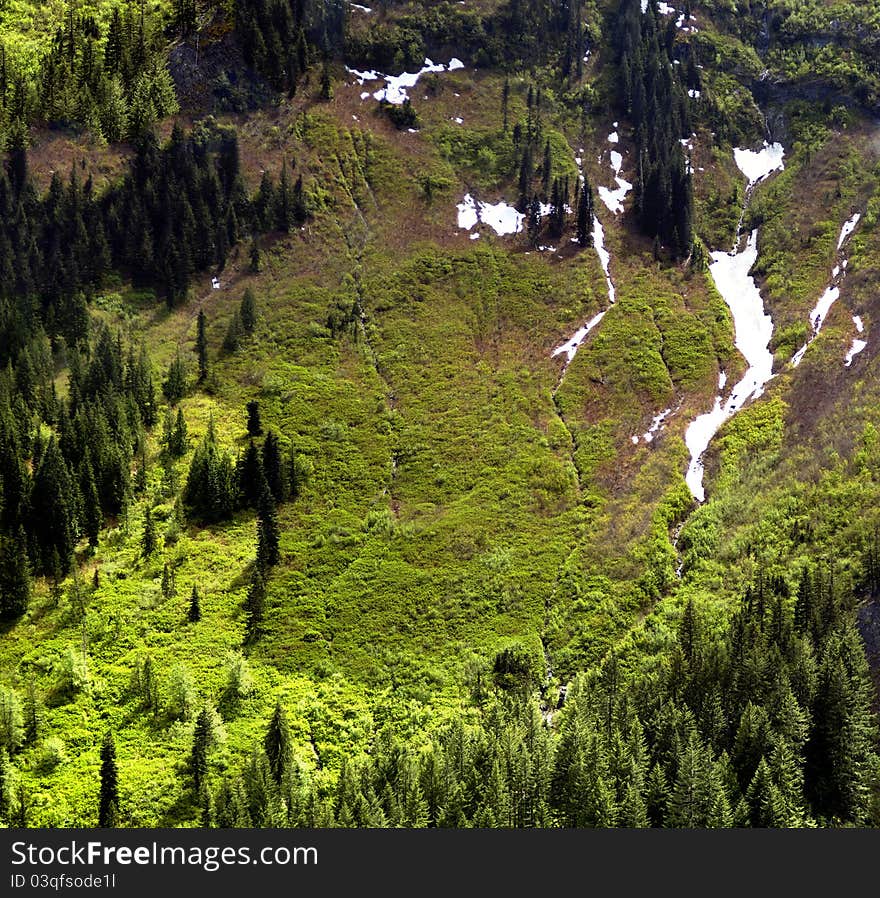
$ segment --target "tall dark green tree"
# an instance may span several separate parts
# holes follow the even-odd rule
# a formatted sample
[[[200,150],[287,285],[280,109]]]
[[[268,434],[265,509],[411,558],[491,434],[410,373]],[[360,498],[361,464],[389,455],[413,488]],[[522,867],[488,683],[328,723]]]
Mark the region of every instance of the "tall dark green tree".
[[[201,614],[200,599],[197,586],[194,584],[192,588],[188,610],[188,621],[194,623],[201,620]]]
[[[31,577],[24,532],[21,528],[16,537],[0,537],[0,620],[15,620],[27,611],[31,593]]]
[[[290,732],[285,712],[279,701],[276,706],[264,739],[264,749],[269,762],[271,773],[276,784],[280,786],[291,764],[293,755]]]
[[[102,828],[116,828],[119,823],[119,805],[118,774],[115,745],[112,735],[109,731],[105,736],[102,745],[101,754],[98,826]]]

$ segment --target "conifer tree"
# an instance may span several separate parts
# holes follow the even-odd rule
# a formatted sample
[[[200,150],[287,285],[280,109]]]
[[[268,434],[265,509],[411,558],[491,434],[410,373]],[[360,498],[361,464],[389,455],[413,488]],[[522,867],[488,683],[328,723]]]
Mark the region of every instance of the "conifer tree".
[[[259,498],[257,510],[258,520],[258,535],[257,566],[266,569],[276,565],[280,562],[279,533],[275,502],[264,478],[263,485]]]
[[[579,193],[577,216],[577,241],[580,247],[588,247],[593,245],[593,221],[594,213],[592,188],[589,183],[585,181]]]
[[[292,750],[290,732],[285,713],[279,701],[277,703],[264,740],[264,748],[269,764],[273,779],[280,786],[292,762]]]
[[[208,772],[208,755],[212,740],[212,725],[210,713],[207,708],[203,708],[198,715],[194,730],[192,747],[190,757],[190,769],[193,780],[194,791],[197,795],[201,794]]]
[[[98,824],[99,828],[114,828],[118,826],[119,816],[118,771],[117,767],[115,745],[112,735],[109,731],[105,736],[102,744],[101,755],[99,805]]]
[[[247,413],[247,432],[249,436],[254,437],[262,435],[263,431],[261,420],[259,404],[259,400],[249,400],[246,407]]]
[[[188,611],[188,621],[194,623],[201,620],[201,615],[200,600],[197,586],[194,584],[192,588]]]
[[[155,523],[153,519],[151,509],[147,507],[144,514],[143,530],[141,542],[142,554],[144,558],[148,558],[156,551],[157,541]]]
[[[18,537],[0,537],[0,620],[14,620],[26,612],[29,604],[31,591],[31,577],[26,548],[26,542],[23,530],[19,530]]]
[[[255,297],[252,289],[249,287],[245,289],[242,299],[239,312],[240,316],[241,324],[246,334],[252,335],[255,329],[257,320],[256,303]]]
[[[276,502],[281,503],[287,499],[287,485],[285,481],[281,454],[277,437],[271,430],[267,435],[262,447],[262,467],[266,482]]]
[[[245,603],[246,625],[245,642],[252,642],[261,636],[263,622],[265,615],[265,582],[261,566],[258,562],[254,568]]]

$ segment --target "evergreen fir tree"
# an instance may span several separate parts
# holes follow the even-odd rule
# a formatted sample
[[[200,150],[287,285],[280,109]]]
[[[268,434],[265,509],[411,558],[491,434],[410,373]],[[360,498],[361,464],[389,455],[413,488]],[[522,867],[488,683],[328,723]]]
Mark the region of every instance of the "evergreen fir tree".
[[[279,538],[280,538],[275,501],[264,479],[264,485],[259,498],[257,511],[258,517],[258,546],[257,557],[258,567],[265,569],[277,565],[280,560]]]
[[[249,436],[254,437],[262,435],[263,431],[261,420],[259,404],[259,400],[250,400],[247,404],[247,432]]]
[[[239,311],[241,323],[245,333],[249,335],[253,335],[256,325],[257,317],[255,296],[251,288],[247,287],[244,292]]]
[[[103,828],[114,828],[118,826],[119,814],[118,773],[114,740],[110,732],[105,735],[101,750],[100,782],[98,827]]]
[[[141,542],[142,554],[144,558],[148,558],[156,551],[157,541],[155,523],[153,519],[151,509],[147,507],[144,514],[143,530]]]
[[[20,530],[16,538],[0,537],[0,620],[15,620],[26,612],[29,604],[31,591],[31,578],[24,531]]]
[[[290,732],[285,713],[279,701],[276,706],[264,740],[264,748],[269,764],[273,779],[280,786],[292,762],[293,757]]]
[[[262,627],[265,615],[265,582],[261,566],[258,562],[254,568],[245,603],[246,623],[245,642],[251,642],[259,638],[262,632]]]
[[[188,620],[191,624],[201,620],[201,615],[200,600],[197,586],[194,584],[192,588],[188,611]]]

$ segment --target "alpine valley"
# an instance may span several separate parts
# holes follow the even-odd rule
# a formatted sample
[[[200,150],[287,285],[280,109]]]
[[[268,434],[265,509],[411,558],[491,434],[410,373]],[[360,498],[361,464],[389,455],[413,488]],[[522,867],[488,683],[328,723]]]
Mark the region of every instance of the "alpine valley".
[[[0,6],[0,751],[0,824],[30,827],[843,827],[880,825],[880,4],[855,0],[457,0],[5,0]]]

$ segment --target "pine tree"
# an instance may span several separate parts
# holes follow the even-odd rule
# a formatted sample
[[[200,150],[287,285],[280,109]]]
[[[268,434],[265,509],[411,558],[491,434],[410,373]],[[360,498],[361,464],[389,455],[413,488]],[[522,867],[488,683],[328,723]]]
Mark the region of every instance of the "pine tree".
[[[245,603],[246,623],[246,629],[245,642],[251,642],[259,638],[262,632],[262,626],[265,615],[265,583],[261,566],[258,562],[254,568]]]
[[[157,541],[155,523],[153,519],[151,509],[147,507],[144,514],[143,532],[141,542],[142,554],[144,558],[148,558],[156,551]]]
[[[260,414],[259,400],[252,400],[247,402],[247,432],[249,436],[254,437],[262,435],[263,431]]]
[[[192,588],[188,611],[188,621],[194,623],[201,620],[201,615],[200,600],[197,586],[194,584]]]
[[[198,314],[197,325],[196,352],[198,363],[198,370],[199,374],[198,379],[200,383],[204,382],[208,374],[208,343],[206,333],[206,321],[204,311],[201,307]]]
[[[280,786],[292,762],[292,750],[290,732],[285,713],[279,701],[276,706],[264,740],[264,748],[274,780]]]
[[[208,755],[212,740],[212,725],[210,713],[207,708],[203,708],[198,715],[194,729],[193,742],[190,757],[190,769],[193,780],[194,790],[197,795],[201,794],[208,772]]]
[[[14,620],[26,612],[29,604],[31,591],[31,577],[26,548],[26,538],[22,529],[16,538],[0,537],[0,620]]]
[[[114,828],[118,826],[119,814],[118,775],[114,739],[109,731],[105,736],[101,750],[100,784],[98,824],[99,828]]]
[[[262,448],[262,467],[266,482],[276,502],[281,503],[287,500],[287,485],[285,480],[280,449],[277,437],[271,430],[267,435]]]
[[[577,215],[577,242],[582,247],[588,247],[593,245],[593,222],[594,212],[592,187],[585,180],[579,195]]]
[[[27,745],[35,745],[39,737],[41,729],[41,714],[34,681],[31,677],[28,681],[24,707],[24,740]]]
[[[259,498],[257,510],[258,520],[258,544],[257,557],[258,567],[265,569],[277,565],[280,560],[280,550],[279,545],[280,535],[274,499],[264,479],[264,485]]]
[[[249,252],[250,270],[253,273],[258,273],[262,267],[260,249],[256,238],[252,238]]]
[[[239,309],[241,324],[246,334],[252,335],[255,329],[257,320],[256,301],[252,288],[248,287],[244,292]]]
[[[166,378],[163,382],[162,388],[163,394],[168,402],[172,405],[176,404],[184,396],[186,389],[186,385],[185,370],[181,359],[178,354],[170,363]]]
[[[223,345],[223,349],[228,352],[233,353],[239,349],[243,330],[240,318],[239,310],[235,310],[231,319],[224,338]]]

